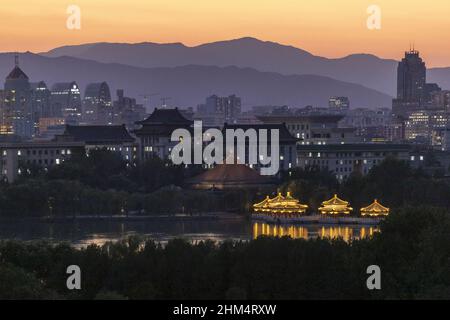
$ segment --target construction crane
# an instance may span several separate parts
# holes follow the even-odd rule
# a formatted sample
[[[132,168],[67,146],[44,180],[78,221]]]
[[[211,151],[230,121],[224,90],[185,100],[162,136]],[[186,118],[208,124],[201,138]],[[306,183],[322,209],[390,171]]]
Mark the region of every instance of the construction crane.
[[[171,99],[171,97],[162,97],[161,100],[163,109],[164,108],[168,107],[167,106],[167,101]]]
[[[147,110],[147,112],[151,112],[150,111],[149,109],[151,108],[150,99],[151,97],[159,95],[159,93],[145,93],[138,96],[143,97],[144,103],[144,105]],[[148,101],[148,105],[146,107],[146,105]]]

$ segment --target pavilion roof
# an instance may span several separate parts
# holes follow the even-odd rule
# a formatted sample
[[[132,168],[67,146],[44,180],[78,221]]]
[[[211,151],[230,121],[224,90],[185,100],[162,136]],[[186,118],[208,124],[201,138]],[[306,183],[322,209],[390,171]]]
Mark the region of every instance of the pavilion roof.
[[[323,206],[336,205],[347,205],[350,203],[348,202],[343,200],[338,197],[337,194],[334,194],[334,195],[330,200],[324,201],[322,203]]]
[[[377,201],[377,199],[375,199],[373,203],[366,207],[360,209],[362,215],[369,214],[376,214],[374,215],[381,214],[388,214],[390,210],[390,209],[384,206]]]

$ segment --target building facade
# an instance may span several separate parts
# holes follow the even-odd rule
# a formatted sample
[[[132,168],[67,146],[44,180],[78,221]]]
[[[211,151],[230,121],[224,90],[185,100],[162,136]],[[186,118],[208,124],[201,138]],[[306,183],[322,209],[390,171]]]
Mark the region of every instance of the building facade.
[[[135,123],[144,119],[145,119],[146,113],[145,107],[141,104],[136,104],[136,99],[124,96],[124,91],[120,88],[117,92],[117,100],[113,104],[113,124],[120,125],[124,124],[128,130],[135,130],[140,126]]]
[[[318,145],[327,144],[356,143],[362,140],[356,136],[356,129],[347,127],[345,128],[339,126],[339,121],[343,120],[343,115],[326,115],[289,115],[276,116],[272,115],[266,116],[258,116],[258,119],[265,124],[282,124],[284,123],[289,131],[295,138],[300,139],[300,144],[320,144]]]
[[[141,127],[133,131],[137,138],[139,149],[139,157],[142,161],[156,156],[162,159],[169,159],[172,148],[179,142],[171,142],[171,133],[176,129],[181,129],[192,130],[193,121],[186,119],[181,113],[178,108],[172,109],[160,109],[156,108],[149,117],[142,121],[138,121],[137,124]]]
[[[93,150],[105,149],[110,151],[119,153],[123,159],[130,163],[135,163],[138,159],[138,146],[134,137],[126,130],[125,126],[103,125],[79,125],[81,126],[66,125],[63,134],[55,136],[55,141],[71,141],[85,144],[84,145],[87,153]]]
[[[109,86],[105,81],[100,83],[92,83],[87,85],[84,96],[83,103],[83,115],[82,119],[85,124],[108,125],[113,124],[114,120],[114,112],[113,112],[111,96]]]
[[[205,99],[206,100],[205,104],[199,105],[197,108],[197,112],[195,118],[203,121],[204,125],[209,126],[222,126],[225,122],[230,123],[235,123],[240,115],[241,113],[241,98],[234,95],[231,95],[227,97],[220,97],[216,95],[213,95]]]
[[[34,125],[32,105],[31,87],[28,76],[23,72],[19,66],[18,55],[15,58],[15,65],[13,69],[6,78],[4,86],[3,97],[0,113],[1,126],[0,131],[1,134],[15,134],[22,137],[32,138],[34,131]]]
[[[48,117],[63,117],[67,123],[76,124],[80,122],[82,113],[81,102],[81,95],[79,87],[76,82],[68,82],[66,83],[56,83],[52,86],[51,93],[51,115]]]
[[[52,141],[38,142],[34,141],[32,142],[0,143],[0,154],[1,158],[0,165],[0,170],[3,180],[10,182],[13,182],[28,168],[35,166],[41,167],[47,169],[52,166],[59,165],[74,154],[77,153],[84,152],[84,144],[79,142],[58,142]]]
[[[389,156],[401,160],[408,161],[411,146],[406,144],[374,144],[376,143],[366,144],[354,144],[318,145],[297,145],[298,166],[302,168],[317,167],[332,172],[340,182],[346,179],[354,172],[358,172],[363,175],[367,174],[372,167],[380,163]]]

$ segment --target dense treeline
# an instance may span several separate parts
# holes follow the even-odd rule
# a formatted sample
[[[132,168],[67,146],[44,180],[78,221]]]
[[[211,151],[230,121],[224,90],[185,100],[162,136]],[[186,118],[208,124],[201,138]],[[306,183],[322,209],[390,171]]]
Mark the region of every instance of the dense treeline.
[[[0,242],[0,299],[22,298],[37,299],[71,298],[92,299],[328,299],[334,298],[345,299],[420,299],[429,298],[450,299],[450,217],[444,209],[406,208],[394,211],[381,227],[382,232],[369,239],[354,241],[348,244],[341,240],[302,240],[262,238],[249,242],[227,242],[217,245],[210,242],[190,244],[181,240],[173,240],[165,246],[133,237],[118,243],[108,243],[101,247],[93,245],[81,250],[62,244],[55,246],[43,243]],[[73,264],[81,267],[81,290],[69,291],[66,287],[66,267]],[[382,289],[370,291],[366,286],[366,267],[373,264],[380,265]]]
[[[0,183],[0,216],[63,216],[86,215],[149,214],[199,213],[230,210],[247,213],[253,203],[261,200],[267,195],[253,190],[247,190],[223,192],[199,191],[182,189],[185,179],[199,173],[204,169],[195,166],[186,168],[155,158],[138,165],[129,165],[118,154],[104,150],[93,150],[88,157],[84,154],[76,155],[71,159],[46,171],[36,167],[21,167],[21,177],[12,184]],[[369,204],[376,198],[389,207],[393,208],[409,205],[419,205],[423,204],[446,208],[450,207],[450,184],[445,179],[429,176],[419,169],[412,169],[407,163],[393,159],[388,159],[375,167],[365,176],[355,173],[342,183],[338,182],[332,173],[313,167],[305,169],[295,169],[282,174],[279,191],[290,190],[295,197],[308,204],[312,213],[325,200],[337,193],[343,198],[350,201],[353,208],[358,209]],[[354,210],[353,214],[358,214],[358,210]]]
[[[178,187],[169,187],[160,189],[150,193],[131,193],[114,189],[104,190],[87,186],[75,180],[61,180],[29,179],[25,182],[9,185],[0,186],[0,216],[15,217],[74,217],[79,215],[102,216],[108,215],[149,214],[153,215],[183,213],[190,214],[200,214],[210,212],[219,212],[230,210],[243,212],[248,209],[244,205],[249,202],[246,192],[231,191],[222,193],[204,191],[184,190]]]
[[[0,216],[24,217],[29,216],[57,216],[96,215],[141,214],[205,213],[204,212],[232,210],[246,210],[245,205],[248,201],[246,192],[226,192],[222,193],[187,190],[180,189],[185,179],[200,173],[203,169],[195,166],[187,168],[154,158],[137,165],[129,165],[116,153],[105,150],[92,150],[88,157],[84,154],[75,154],[73,158],[46,171],[36,166],[21,166],[21,174],[16,182],[9,184],[4,182],[0,184]]]

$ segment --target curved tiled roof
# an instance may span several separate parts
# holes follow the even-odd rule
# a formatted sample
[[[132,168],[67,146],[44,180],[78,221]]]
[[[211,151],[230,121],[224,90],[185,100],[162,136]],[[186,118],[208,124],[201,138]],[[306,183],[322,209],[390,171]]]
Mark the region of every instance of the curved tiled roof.
[[[324,205],[347,205],[350,203],[348,202],[343,200],[339,198],[338,198],[336,194],[334,194],[334,195],[330,200],[324,201],[321,203]]]
[[[64,135],[72,137],[76,141],[82,141],[88,143],[109,142],[113,143],[115,142],[119,143],[124,142],[133,142],[134,138],[129,134],[124,125],[115,126],[101,125],[94,125],[78,126],[66,125]]]
[[[223,128],[224,132],[227,129],[233,129],[231,130],[241,129],[245,131],[249,129],[254,129],[258,131],[258,130],[262,129],[271,130],[278,129],[279,131],[279,138],[280,142],[290,142],[294,143],[298,141],[300,139],[295,138],[289,131],[284,123],[280,124],[229,124],[225,123]],[[270,142],[270,133],[268,139]]]
[[[362,215],[386,215],[389,213],[390,209],[382,205],[375,199],[373,203],[366,207],[360,209]]]
[[[178,108],[172,109],[161,109],[155,108],[152,114],[146,119],[142,121],[136,122],[143,125],[150,124],[148,125],[161,124],[191,125],[192,121],[187,119],[179,112]]]

